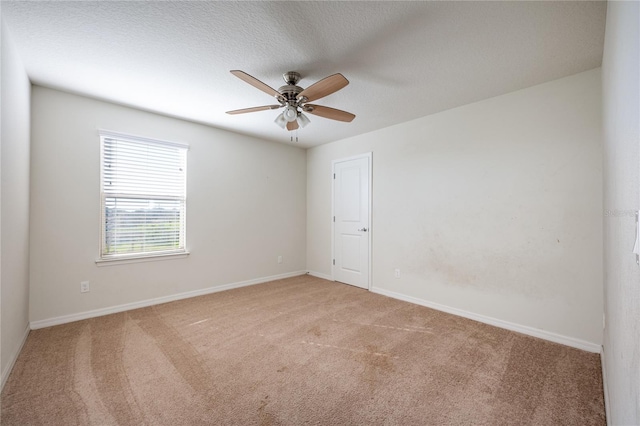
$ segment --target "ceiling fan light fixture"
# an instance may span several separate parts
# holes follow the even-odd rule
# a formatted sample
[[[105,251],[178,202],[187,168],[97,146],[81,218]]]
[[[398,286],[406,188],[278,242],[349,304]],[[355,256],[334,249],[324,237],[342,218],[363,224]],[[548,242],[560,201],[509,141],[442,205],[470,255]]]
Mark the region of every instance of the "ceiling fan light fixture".
[[[298,124],[303,128],[307,126],[310,122],[309,118],[301,112],[298,115],[297,120]]]
[[[288,121],[287,120],[284,115],[284,112],[278,115],[274,121],[275,123],[283,129],[285,128]]]
[[[297,109],[294,107],[290,105],[288,105],[282,114],[283,114],[284,119],[288,122],[292,122],[296,120],[298,115]]]
[[[227,111],[227,114],[241,114],[283,108],[283,112],[275,118],[274,123],[286,130],[293,131],[301,127],[305,127],[311,122],[304,112],[326,118],[344,122],[350,122],[355,118],[354,114],[325,106],[308,104],[307,102],[321,99],[345,87],[349,82],[342,74],[337,73],[318,81],[305,89],[296,85],[301,77],[299,73],[290,71],[283,75],[286,85],[276,90],[250,75],[240,70],[231,70],[232,74],[252,86],[276,98],[280,105],[267,105]]]

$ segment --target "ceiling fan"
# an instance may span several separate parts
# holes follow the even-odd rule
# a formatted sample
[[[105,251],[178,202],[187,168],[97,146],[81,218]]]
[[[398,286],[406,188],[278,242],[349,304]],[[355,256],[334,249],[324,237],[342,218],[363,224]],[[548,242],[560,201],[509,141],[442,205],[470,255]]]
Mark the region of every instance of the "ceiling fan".
[[[304,89],[296,85],[302,76],[298,72],[290,71],[283,74],[283,78],[286,84],[277,90],[272,88],[254,77],[240,70],[231,70],[232,74],[249,84],[270,95],[275,97],[279,104],[261,106],[235,110],[226,112],[230,114],[240,114],[274,109],[285,108],[283,112],[276,117],[275,122],[282,128],[292,131],[309,124],[310,120],[303,112],[339,121],[351,122],[356,116],[348,112],[324,106],[307,103],[329,95],[345,87],[349,82],[342,74],[338,73],[325,78]]]

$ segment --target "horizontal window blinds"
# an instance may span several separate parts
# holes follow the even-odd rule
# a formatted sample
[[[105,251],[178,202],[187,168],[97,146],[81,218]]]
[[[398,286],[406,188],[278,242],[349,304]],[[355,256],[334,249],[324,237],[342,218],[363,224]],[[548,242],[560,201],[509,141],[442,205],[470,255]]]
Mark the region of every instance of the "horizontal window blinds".
[[[139,140],[101,136],[102,148],[101,196],[102,200],[102,241],[101,258],[141,256],[185,251],[186,175],[186,160],[187,146],[158,143],[148,140]]]

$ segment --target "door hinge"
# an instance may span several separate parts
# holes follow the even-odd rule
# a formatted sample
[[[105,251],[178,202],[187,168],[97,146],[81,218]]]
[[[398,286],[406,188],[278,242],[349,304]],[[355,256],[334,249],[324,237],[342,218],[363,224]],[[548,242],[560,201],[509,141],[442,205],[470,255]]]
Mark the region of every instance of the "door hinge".
[[[335,216],[333,216],[333,222],[335,222]]]
[[[333,177],[333,179],[336,179],[336,175],[334,172]]]
[[[335,259],[333,259],[333,265],[335,265]]]

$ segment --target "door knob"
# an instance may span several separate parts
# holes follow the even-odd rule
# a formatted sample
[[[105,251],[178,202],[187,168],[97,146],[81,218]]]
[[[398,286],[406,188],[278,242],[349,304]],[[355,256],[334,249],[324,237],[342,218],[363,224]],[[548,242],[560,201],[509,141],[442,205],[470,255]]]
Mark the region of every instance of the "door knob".
[[[364,228],[358,229],[358,231],[367,232],[368,229],[366,227],[362,227]]]

